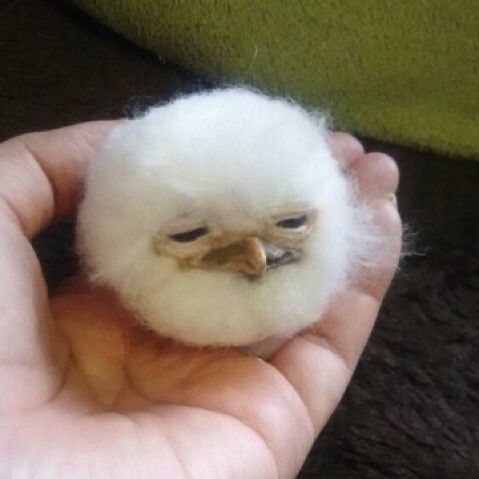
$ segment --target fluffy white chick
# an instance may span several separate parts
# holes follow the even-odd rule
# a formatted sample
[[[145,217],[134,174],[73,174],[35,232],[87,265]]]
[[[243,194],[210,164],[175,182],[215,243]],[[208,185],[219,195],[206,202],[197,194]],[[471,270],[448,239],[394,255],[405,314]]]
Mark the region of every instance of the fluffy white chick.
[[[141,117],[125,122],[110,134],[87,176],[84,198],[78,216],[78,246],[92,281],[112,288],[127,307],[146,325],[160,334],[189,344],[202,345],[248,345],[269,338],[287,337],[318,320],[332,295],[345,286],[353,271],[371,252],[368,246],[374,236],[365,209],[357,203],[353,183],[344,176],[330,149],[324,120],[289,101],[270,97],[242,88],[230,88],[190,95],[151,109]]]

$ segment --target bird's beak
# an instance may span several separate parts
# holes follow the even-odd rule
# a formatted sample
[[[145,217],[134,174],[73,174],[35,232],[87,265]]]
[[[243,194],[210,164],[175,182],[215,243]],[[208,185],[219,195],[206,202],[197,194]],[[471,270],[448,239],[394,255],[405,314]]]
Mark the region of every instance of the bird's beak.
[[[211,251],[205,255],[201,260],[202,267],[211,268],[225,269],[242,273],[249,277],[254,278],[261,276],[266,269],[267,263],[267,259],[264,247],[260,239],[256,237],[247,237],[226,246],[220,247]]]

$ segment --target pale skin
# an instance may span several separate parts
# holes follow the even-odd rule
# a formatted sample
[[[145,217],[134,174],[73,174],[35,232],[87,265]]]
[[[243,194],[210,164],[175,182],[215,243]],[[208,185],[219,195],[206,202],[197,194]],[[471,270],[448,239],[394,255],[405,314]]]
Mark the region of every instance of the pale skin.
[[[327,313],[315,326],[284,345],[268,362],[231,350],[194,349],[172,343],[138,327],[108,292],[91,288],[79,278],[67,282],[49,298],[40,267],[29,240],[53,222],[74,214],[85,171],[95,150],[116,122],[94,122],[46,132],[23,135],[0,144],[0,478],[21,478],[116,478],[211,478],[266,479],[295,477],[314,441],[342,397],[373,326],[383,297],[393,276],[400,252],[401,222],[391,195],[398,186],[398,170],[392,158],[379,153],[365,153],[359,142],[347,134],[333,133],[333,146],[346,171],[357,178],[360,193],[370,203],[390,245],[388,266],[375,272],[334,299]]]

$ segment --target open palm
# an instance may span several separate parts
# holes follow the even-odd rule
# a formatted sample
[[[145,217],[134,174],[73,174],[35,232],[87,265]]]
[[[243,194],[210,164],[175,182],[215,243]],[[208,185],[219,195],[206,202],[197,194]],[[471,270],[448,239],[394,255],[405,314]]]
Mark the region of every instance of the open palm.
[[[401,223],[391,196],[397,187],[398,171],[392,159],[379,153],[365,154],[358,142],[346,134],[334,134],[332,140],[338,159],[357,180],[361,194],[370,201],[378,221],[390,239],[389,267],[365,276],[364,281],[336,297],[322,321],[281,348],[268,363],[233,350],[191,349],[157,337],[139,328],[109,292],[91,288],[79,278],[67,282],[49,299],[37,258],[28,240],[55,220],[73,214],[89,159],[114,122],[94,122],[47,132],[24,135],[0,144],[0,478],[129,478],[236,478],[247,479],[290,478],[297,474],[313,442],[341,398],[373,326],[382,298],[391,280],[400,250]]]

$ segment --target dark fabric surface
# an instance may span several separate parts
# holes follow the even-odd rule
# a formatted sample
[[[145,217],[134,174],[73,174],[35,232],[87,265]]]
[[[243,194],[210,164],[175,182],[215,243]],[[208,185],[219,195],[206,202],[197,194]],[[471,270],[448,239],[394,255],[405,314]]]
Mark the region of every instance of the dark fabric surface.
[[[416,233],[414,247],[419,253],[404,261],[385,302],[377,325],[351,384],[340,406],[316,443],[299,478],[471,478],[479,475],[479,163],[442,158],[397,147],[365,141],[368,147],[388,152],[398,160],[402,174],[399,201],[403,216]],[[0,50],[2,69],[0,77],[0,141],[18,133],[49,128],[82,121],[122,116],[178,92],[210,85],[179,69],[164,64],[114,35],[63,3],[37,0],[4,0],[0,4]],[[51,287],[75,269],[72,226],[66,223],[52,228],[34,241]]]

